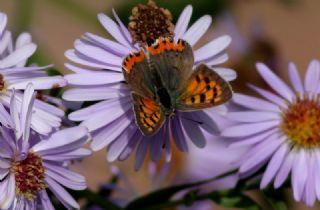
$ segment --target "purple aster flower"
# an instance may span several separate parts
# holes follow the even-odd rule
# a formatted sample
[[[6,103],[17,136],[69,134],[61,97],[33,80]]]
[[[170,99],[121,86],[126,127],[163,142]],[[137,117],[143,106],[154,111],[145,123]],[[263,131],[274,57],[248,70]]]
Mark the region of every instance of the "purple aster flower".
[[[44,209],[53,210],[54,208],[47,194],[47,189],[49,189],[63,205],[69,209],[74,208],[79,209],[79,205],[62,186],[75,190],[82,190],[86,188],[85,178],[79,174],[71,171],[65,167],[65,162],[85,157],[91,154],[90,150],[82,148],[83,144],[88,140],[88,133],[86,127],[75,127],[57,131],[48,136],[43,139],[35,132],[30,132],[31,121],[34,116],[32,107],[35,99],[35,93],[31,84],[29,84],[26,89],[22,98],[21,112],[18,112],[17,100],[13,92],[10,105],[10,114],[5,114],[6,119],[10,124],[11,128],[5,127],[0,127],[0,196],[0,208],[4,210],[7,209],[24,209],[35,210],[39,208]],[[0,110],[5,108],[0,103]]]
[[[233,112],[228,113],[228,117],[238,123],[227,128],[222,133],[222,135],[236,140],[232,147],[246,146],[250,147],[249,151],[241,159],[240,173],[246,176],[254,173],[267,164],[260,185],[262,189],[272,182],[275,188],[279,188],[289,176],[291,179],[291,183],[293,190],[294,197],[296,201],[304,201],[308,206],[312,206],[317,199],[320,200],[320,184],[318,176],[320,168],[320,153],[319,149],[320,143],[320,107],[319,98],[320,88],[319,84],[320,78],[320,65],[319,61],[315,60],[310,63],[305,76],[304,82],[301,81],[296,66],[292,63],[289,64],[288,74],[292,87],[291,88],[272,72],[268,67],[261,63],[257,63],[257,69],[262,78],[267,82],[274,92],[268,91],[252,85],[249,86],[265,99],[258,98],[241,94],[235,94],[233,101],[247,109],[243,111]]]
[[[83,109],[74,112],[69,115],[69,119],[76,121],[82,121],[81,125],[87,127],[92,134],[93,140],[91,146],[94,151],[107,147],[108,151],[107,159],[110,161],[127,159],[132,152],[137,148],[135,169],[140,168],[149,147],[153,161],[159,160],[163,152],[167,161],[171,160],[171,139],[181,151],[188,151],[186,139],[190,139],[197,147],[204,147],[206,142],[203,130],[213,132],[217,128],[211,116],[224,110],[223,106],[205,110],[185,113],[177,112],[174,118],[167,121],[157,134],[151,137],[142,135],[134,120],[133,105],[129,88],[124,82],[122,67],[123,59],[132,52],[138,51],[140,43],[134,42],[129,31],[121,21],[113,9],[115,21],[103,14],[99,14],[98,18],[101,24],[116,41],[111,40],[87,32],[83,38],[75,41],[75,49],[66,51],[65,56],[81,66],[70,64],[65,65],[75,73],[65,76],[72,88],[64,92],[63,99],[71,101],[101,101],[95,104]],[[203,16],[188,28],[192,12],[192,6],[188,5],[183,11],[178,20],[174,29],[174,40],[185,39],[191,46],[195,45],[208,29],[212,20],[209,15]],[[222,36],[211,41],[198,49],[194,49],[195,65],[203,63],[211,67],[226,61],[228,57],[224,51],[232,39],[228,36]],[[228,81],[235,79],[236,75],[233,70],[215,66],[215,71]],[[166,16],[169,11],[165,10]]]
[[[37,47],[32,41],[30,33],[24,33],[20,34],[15,42],[13,42],[11,32],[6,29],[7,17],[4,13],[0,13],[0,101],[6,108],[10,108],[10,99],[12,94],[12,90],[16,89],[17,106],[21,108],[22,92],[26,87],[28,83],[32,83],[35,89],[42,90],[65,86],[67,82],[60,76],[49,77],[44,70],[52,66],[51,65],[42,67],[34,66],[25,66],[28,58],[34,53]],[[58,108],[37,99],[36,98],[34,108],[34,114],[31,123],[31,128],[42,134],[48,134],[52,129],[60,126],[62,116],[64,116],[64,112]],[[5,110],[0,110],[0,115],[5,115]],[[4,125],[8,125],[8,122],[4,122]]]

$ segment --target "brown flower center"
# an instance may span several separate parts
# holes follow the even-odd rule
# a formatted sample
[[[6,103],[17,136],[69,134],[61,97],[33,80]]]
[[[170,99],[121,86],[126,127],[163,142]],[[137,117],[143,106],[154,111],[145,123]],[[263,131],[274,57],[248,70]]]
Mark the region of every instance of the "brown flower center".
[[[36,198],[37,194],[42,190],[46,188],[46,185],[44,181],[45,174],[45,170],[43,166],[41,158],[37,155],[33,153],[28,153],[28,154],[27,158],[21,161],[15,161],[11,169],[15,176],[16,186],[16,191],[17,195],[22,196],[28,200],[31,201]]]
[[[163,8],[159,8],[153,0],[149,0],[147,5],[140,4],[132,9],[132,14],[129,19],[130,21],[128,27],[131,34],[134,42],[141,44],[152,44],[157,38],[162,37],[172,37],[173,35],[174,26],[172,22],[172,16],[169,10]]]
[[[5,92],[7,85],[4,79],[4,77],[1,73],[0,75],[0,93],[1,93]]]
[[[289,137],[289,141],[294,145],[306,148],[312,148],[320,146],[320,109],[319,96],[312,100],[306,97],[303,99],[298,99],[293,103],[289,105],[288,109],[283,112],[283,120],[281,126],[282,131]]]

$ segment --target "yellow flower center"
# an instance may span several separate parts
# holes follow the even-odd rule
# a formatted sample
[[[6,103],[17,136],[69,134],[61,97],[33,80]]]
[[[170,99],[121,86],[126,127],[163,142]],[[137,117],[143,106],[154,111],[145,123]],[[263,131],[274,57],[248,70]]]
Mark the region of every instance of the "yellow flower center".
[[[33,153],[29,153],[26,159],[25,159],[21,161],[15,161],[11,169],[15,176],[16,186],[16,194],[25,198],[30,201],[34,200],[37,196],[38,193],[42,190],[46,188],[46,185],[44,181],[45,174],[45,170],[43,166],[41,158],[37,155]]]
[[[318,98],[311,100],[306,97],[303,99],[298,99],[293,103],[289,105],[288,109],[283,111],[283,120],[281,126],[282,131],[287,135],[290,142],[294,145],[306,148],[312,148],[320,146],[320,106]]]

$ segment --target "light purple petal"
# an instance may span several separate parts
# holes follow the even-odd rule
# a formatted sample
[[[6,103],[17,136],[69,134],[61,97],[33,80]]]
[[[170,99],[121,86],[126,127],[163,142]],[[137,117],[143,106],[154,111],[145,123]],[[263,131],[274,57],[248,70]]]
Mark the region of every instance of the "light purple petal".
[[[285,158],[289,151],[289,148],[287,144],[285,142],[275,153],[269,163],[265,172],[264,173],[262,180],[260,184],[260,189],[262,189],[266,187],[271,181],[275,176],[280,168]]]
[[[1,69],[13,66],[24,60],[28,58],[35,52],[37,47],[35,44],[31,43],[29,44],[24,46],[18,49],[11,53],[0,61],[0,69]]]
[[[91,33],[86,33],[85,35],[91,40],[98,44],[105,49],[111,52],[113,52],[118,55],[122,57],[127,55],[131,53],[131,50],[128,48],[118,43],[102,37],[96,35]]]
[[[115,39],[120,43],[123,45],[128,47],[128,48],[132,49],[132,48],[130,44],[127,40],[123,33],[122,34],[121,30],[117,24],[110,18],[104,14],[103,13],[99,13],[101,14],[98,14],[98,18],[100,22],[103,26],[113,37]]]
[[[289,63],[288,68],[288,72],[289,78],[293,87],[295,91],[296,92],[301,93],[299,94],[304,93],[304,90],[301,79],[300,78],[298,71],[294,63]]]
[[[67,191],[56,182],[52,179],[50,177],[46,176],[45,179],[46,183],[47,183],[49,188],[57,198],[65,207],[69,208],[73,208],[80,209],[80,208],[79,204],[75,201]]]
[[[65,76],[65,78],[71,86],[72,85],[102,85],[124,81],[123,75],[122,73],[114,72],[108,71],[110,72],[100,72],[90,73],[74,74],[70,74]]]
[[[55,210],[55,208],[54,208],[50,199],[46,191],[47,190],[43,190],[41,191],[40,192],[40,198],[42,206],[45,210]]]
[[[279,125],[279,121],[277,120],[271,120],[273,121],[260,122],[256,123],[252,123],[242,124],[231,126],[227,128],[222,131],[221,135],[225,137],[242,137],[247,136],[261,132],[275,127]]]
[[[283,108],[287,108],[287,105],[285,101],[280,97],[279,96],[268,91],[258,87],[254,85],[249,84],[249,87],[262,96],[266,99],[273,103],[278,105],[279,106]]]
[[[43,154],[42,157],[43,160],[55,161],[59,162],[64,161],[76,160],[81,159],[85,157],[89,156],[93,153],[90,150],[82,148],[80,148],[78,149],[66,152],[61,153],[47,154]]]
[[[22,103],[21,114],[21,126],[19,127],[23,128],[23,139],[24,141],[28,141],[29,140],[30,130],[31,121],[33,104],[34,104],[35,94],[33,87],[33,85],[29,83],[26,88],[23,99]]]
[[[86,101],[94,101],[110,99],[115,99],[123,97],[129,94],[127,93],[129,92],[118,91],[118,90],[106,87],[100,87],[92,88],[89,87],[85,88],[73,88],[68,90],[64,92],[63,97],[64,100],[71,101],[77,101],[81,102]]]
[[[189,150],[183,130],[180,118],[178,118],[172,122],[171,120],[171,122],[173,137],[176,145],[179,150],[183,152],[188,152]]]
[[[228,118],[238,122],[245,122],[247,123],[260,122],[274,120],[279,120],[279,124],[280,123],[281,117],[279,114],[272,112],[268,112],[250,111],[240,111],[238,112],[230,112],[225,116]]]
[[[0,198],[0,208],[3,209],[8,209],[12,204],[14,200],[15,196],[15,181],[14,174],[10,174],[4,181],[0,183],[0,192],[2,196]]]
[[[3,34],[5,28],[7,24],[7,15],[4,13],[0,13],[0,35],[2,35],[2,32]]]
[[[292,169],[291,183],[293,190],[294,199],[297,201],[301,201],[305,187],[307,179],[308,173],[308,162],[309,160],[308,155],[303,149],[297,152],[295,159]]]
[[[236,71],[232,70],[234,69],[219,67],[215,67],[213,68],[215,72],[219,74],[221,77],[227,81],[231,81],[235,79],[236,79],[237,75]]]
[[[140,142],[140,143],[136,151],[135,167],[134,167],[137,172],[141,167],[145,157],[147,150],[148,144],[149,144],[146,138],[143,138]]]
[[[316,158],[314,154],[313,153],[309,153],[309,162],[307,163],[308,165],[308,173],[307,171],[308,177],[306,183],[306,185],[304,195],[305,198],[304,199],[308,207],[313,207],[314,204],[316,200],[316,188],[315,186],[317,177],[316,174],[318,174],[316,170]]]
[[[230,147],[230,148],[243,147],[241,146],[252,145],[258,143],[262,141],[266,138],[275,133],[278,131],[278,128],[274,128],[274,129],[269,130],[253,136],[251,137],[247,137],[236,142],[231,144]]]
[[[269,159],[272,154],[276,151],[279,146],[280,146],[284,139],[282,138],[281,140],[278,136],[278,134],[274,134],[270,136],[267,139],[261,143],[255,148],[254,149],[254,154],[242,164],[239,170],[242,173],[248,171],[267,159]]]
[[[238,104],[251,109],[263,111],[268,111],[275,112],[279,113],[280,111],[279,107],[267,101],[254,97],[236,93],[233,97],[233,101]]]
[[[76,51],[87,57],[91,59],[107,65],[113,65],[121,67],[122,63],[122,58],[112,53],[98,47],[93,46],[86,44],[81,44],[76,44],[75,47]]]
[[[86,189],[86,183],[84,177],[81,177],[81,179],[76,178],[73,176],[68,176],[68,173],[65,174],[61,172],[63,171],[58,170],[54,171],[49,169],[47,169],[45,173],[45,174],[60,184],[70,189],[77,190],[82,190]]]
[[[274,188],[279,188],[284,182],[287,178],[293,166],[295,158],[296,152],[295,150],[291,151],[290,151],[287,156],[280,168],[279,172],[278,172],[274,182]]]
[[[5,108],[1,103],[0,106],[0,121],[3,126],[14,128],[14,124],[13,120],[6,109]]]
[[[215,56],[215,57],[209,59],[202,62],[209,66],[213,66],[221,64],[226,62],[229,58],[229,57],[227,53],[223,53],[225,54]]]
[[[313,60],[309,65],[305,76],[304,87],[306,92],[315,92],[317,89],[319,85],[320,79],[320,65],[319,61],[315,60]]]
[[[126,132],[125,130],[129,125],[134,124],[135,127],[135,125],[133,122],[133,113],[130,112],[132,111],[130,111],[118,117],[113,120],[109,121],[112,122],[104,128],[95,135],[93,135],[93,140],[90,146],[92,150],[97,151],[101,149],[109,144],[115,140],[117,140],[118,136],[122,133]]]
[[[198,41],[204,34],[208,29],[212,21],[212,20],[211,16],[207,15],[205,15],[196,21],[186,32],[182,37],[182,39],[186,40],[191,46],[194,46]]]
[[[61,130],[54,133],[46,140],[38,143],[31,148],[35,152],[44,152],[47,150],[51,150],[57,148],[63,147],[67,147],[67,145],[72,145],[77,142],[80,141],[82,142],[84,137],[86,137],[88,133],[88,131],[85,127],[79,126],[75,126],[77,127],[73,127]]]
[[[179,17],[177,22],[175,26],[174,35],[175,33],[175,39],[176,41],[183,36],[183,35],[186,31],[187,28],[189,24],[193,9],[191,5],[189,5],[185,7],[183,11]]]
[[[202,61],[208,59],[217,55],[227,48],[231,42],[231,37],[227,35],[225,35],[217,38],[206,44],[202,47],[194,51],[195,61],[197,62]]]
[[[256,66],[258,72],[269,85],[275,91],[280,95],[289,101],[292,101],[295,95],[294,94],[287,84],[286,84],[274,73],[264,64],[260,63],[257,63]]]
[[[158,132],[157,134],[151,137],[150,138],[150,151],[151,159],[154,161],[159,161],[161,157],[162,148],[163,144],[163,137],[162,132]]]
[[[193,120],[188,118],[188,115],[187,118],[181,117],[180,119],[182,123],[184,132],[186,133],[189,138],[197,147],[201,148],[205,147],[206,143],[206,141],[202,130],[200,129],[199,124],[198,122],[193,121]]]
[[[32,83],[35,90],[42,90],[55,88],[60,87],[64,87],[66,84],[66,80],[62,78],[64,77],[58,76],[53,76],[49,77],[44,77],[30,78],[26,78],[26,79],[16,83],[10,84],[8,87],[8,89],[26,89],[26,86],[30,83]]]
[[[112,8],[112,11],[113,15],[117,22],[120,27],[120,29],[122,33],[128,42],[129,43],[133,43],[133,41],[130,33],[126,26],[125,26],[121,20],[118,16],[115,10],[115,9]]]
[[[129,143],[129,142],[135,133],[136,129],[136,125],[132,123],[131,125],[126,128],[125,132],[122,132],[118,138],[110,145],[108,149],[107,160],[111,162],[115,160],[119,157],[121,153]]]
[[[70,60],[74,62],[82,65],[89,66],[93,68],[102,69],[106,69],[113,70],[121,72],[122,71],[120,67],[118,66],[103,64],[87,60],[84,59],[79,57],[79,56],[75,54],[75,50],[68,50],[65,52],[65,56]]]
[[[116,119],[118,118],[126,112],[132,107],[132,104],[127,102],[126,103],[127,99],[123,99],[125,100],[119,101],[117,104],[116,102],[111,104],[111,102],[110,101],[110,106],[108,110],[100,111],[93,115],[88,119],[79,124],[88,128],[90,132],[102,127],[112,122]]]

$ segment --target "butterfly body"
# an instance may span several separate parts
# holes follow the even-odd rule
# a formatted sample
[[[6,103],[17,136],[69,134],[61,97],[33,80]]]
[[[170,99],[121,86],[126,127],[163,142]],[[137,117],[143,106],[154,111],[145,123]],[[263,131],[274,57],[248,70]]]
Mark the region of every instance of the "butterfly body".
[[[218,105],[230,99],[232,94],[229,84],[211,69],[202,64],[193,70],[194,61],[193,52],[190,45],[181,39],[176,43],[169,39],[165,38],[160,38],[152,45],[145,50],[141,48],[140,52],[131,54],[124,59],[123,66],[123,71],[124,77],[131,91],[134,105],[134,110],[137,124],[144,135],[153,135],[161,128],[167,118],[171,116],[177,111],[194,111]]]

